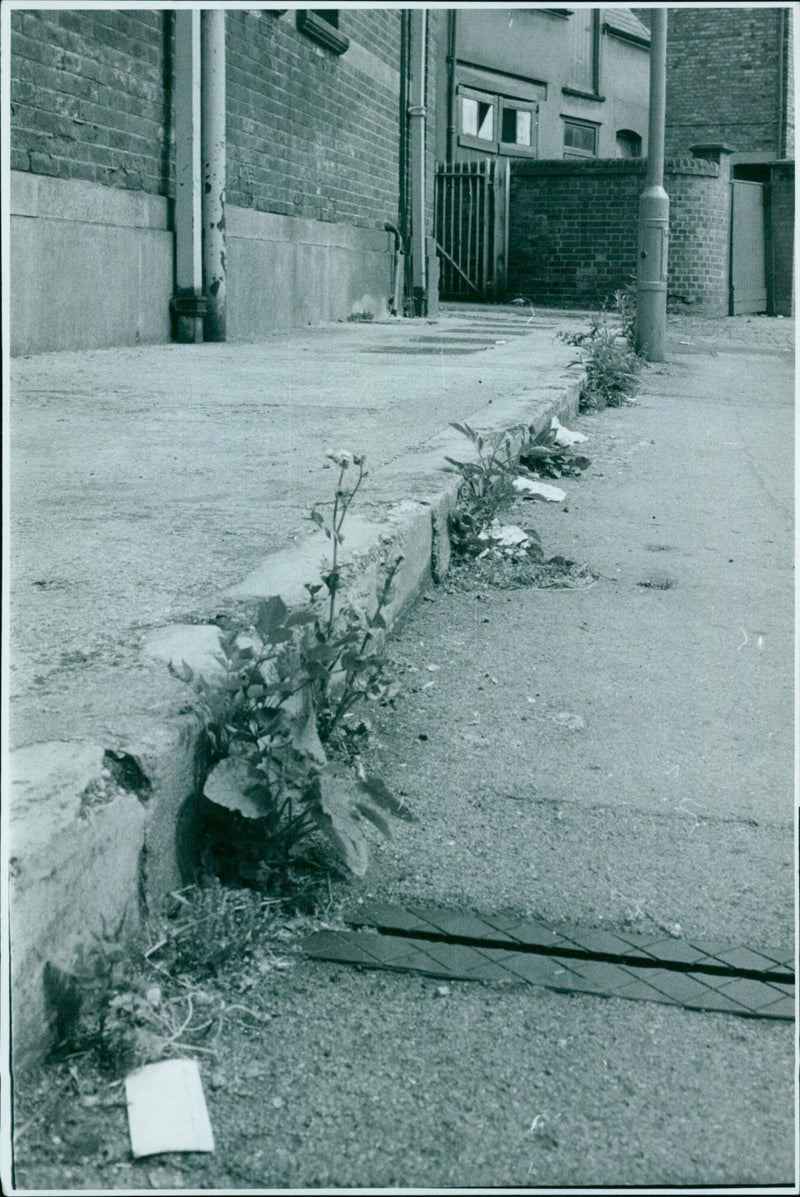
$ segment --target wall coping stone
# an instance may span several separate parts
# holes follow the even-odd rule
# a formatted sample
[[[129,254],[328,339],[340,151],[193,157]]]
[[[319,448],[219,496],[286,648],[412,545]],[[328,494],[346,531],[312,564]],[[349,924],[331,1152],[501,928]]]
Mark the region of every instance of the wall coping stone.
[[[382,252],[389,248],[389,235],[385,230],[355,226],[351,223],[322,221],[311,218],[274,213],[228,204],[226,208],[228,234],[230,238],[303,244]]]
[[[590,177],[599,175],[644,176],[646,172],[646,159],[541,159],[530,161],[512,162],[511,171],[513,177],[546,175],[572,177],[579,175]],[[719,164],[703,158],[694,158],[686,156],[665,159],[665,173],[717,177],[720,172]]]
[[[129,228],[133,227],[169,230],[170,202],[164,197],[141,191],[129,190],[82,180],[70,180],[21,171],[10,171],[10,212],[12,216],[35,217],[83,223],[108,225]]]

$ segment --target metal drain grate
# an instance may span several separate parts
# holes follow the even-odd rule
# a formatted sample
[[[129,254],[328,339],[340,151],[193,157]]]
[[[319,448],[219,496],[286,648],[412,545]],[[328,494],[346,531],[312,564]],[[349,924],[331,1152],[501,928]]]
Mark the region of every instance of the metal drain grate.
[[[794,1018],[794,951],[713,944],[693,944],[656,932],[651,935],[559,927],[511,916],[479,916],[433,907],[397,907],[372,903],[356,910],[346,921],[352,925],[370,930],[314,933],[304,944],[305,952],[313,958],[397,971],[414,972],[445,979],[524,982],[568,992],[577,992],[678,1005],[689,1009],[733,1013],[742,1016],[789,1020]]]
[[[468,347],[442,346],[433,347],[410,345],[401,345],[397,346],[381,346],[365,348],[361,352],[368,353],[393,354],[436,355],[459,355],[470,354],[482,351],[489,346],[472,346]]]

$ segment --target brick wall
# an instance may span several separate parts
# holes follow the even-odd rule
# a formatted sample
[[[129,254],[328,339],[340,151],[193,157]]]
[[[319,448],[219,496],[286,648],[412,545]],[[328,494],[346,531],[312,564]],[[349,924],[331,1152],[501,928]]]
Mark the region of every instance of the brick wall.
[[[98,8],[90,10],[16,10],[11,13],[11,169],[169,195],[173,173],[169,90],[171,13],[143,10],[109,11]]]
[[[267,11],[227,11],[228,199],[231,204],[262,211],[374,227],[397,218],[398,192],[398,113],[397,74],[400,58],[400,11],[341,10],[339,30],[357,44],[340,57],[322,49],[296,28],[293,12],[277,18]]]
[[[705,5],[695,8],[670,9],[668,19],[666,152],[673,155],[687,152],[692,144],[722,142],[736,152],[769,152],[780,158],[785,150],[778,144],[779,62],[782,54],[780,10],[766,5]]]
[[[779,152],[781,156],[794,159],[795,155],[794,139],[795,135],[795,99],[794,76],[794,39],[793,35],[794,11],[788,10],[785,31],[785,72],[786,110],[785,120],[784,143]]]
[[[509,291],[524,294],[535,303],[596,306],[612,298],[615,290],[625,287],[636,274],[639,197],[644,183],[645,163],[628,160],[555,160],[518,163],[512,165],[510,208]],[[670,197],[670,230],[668,298],[708,315],[722,315],[728,311],[728,253],[729,193],[727,168],[709,162],[689,158],[668,161],[664,183]]]

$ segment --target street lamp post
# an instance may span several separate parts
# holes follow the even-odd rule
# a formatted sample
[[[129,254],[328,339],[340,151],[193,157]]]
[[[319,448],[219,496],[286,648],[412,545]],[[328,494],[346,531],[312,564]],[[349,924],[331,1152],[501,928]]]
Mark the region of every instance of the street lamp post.
[[[636,342],[638,351],[649,361],[665,361],[669,209],[669,198],[663,186],[666,79],[666,48],[667,14],[665,8],[652,9],[649,110],[649,137],[645,188],[640,197],[639,210],[639,235],[637,269],[637,297]]]

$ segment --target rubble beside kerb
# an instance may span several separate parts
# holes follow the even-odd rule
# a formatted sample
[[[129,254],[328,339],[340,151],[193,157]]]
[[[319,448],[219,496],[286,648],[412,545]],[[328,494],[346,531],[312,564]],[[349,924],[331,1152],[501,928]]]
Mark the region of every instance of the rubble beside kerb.
[[[188,881],[186,848],[193,801],[204,782],[206,766],[200,721],[191,709],[185,685],[172,676],[167,665],[185,662],[196,672],[211,676],[218,668],[219,627],[211,624],[174,624],[149,633],[142,645],[141,662],[135,678],[121,670],[119,692],[124,696],[126,683],[147,694],[152,717],[119,718],[110,734],[105,711],[97,710],[97,736],[91,740],[32,743],[10,755],[11,798],[9,824],[10,939],[13,1049],[17,1066],[39,1059],[49,1043],[42,977],[46,962],[68,969],[77,945],[105,932],[134,933],[150,911],[157,911],[164,894]],[[342,549],[343,601],[368,612],[373,608],[388,565],[402,555],[386,617],[390,628],[430,579],[441,580],[449,566],[448,515],[454,504],[461,479],[445,470],[444,455],[462,457],[471,451],[459,434],[450,429],[370,476],[369,496],[348,517]],[[289,607],[306,599],[305,583],[317,581],[330,544],[319,530],[301,543],[269,556],[260,566],[226,592],[225,598],[245,602],[280,594]],[[554,415],[564,420],[577,413],[581,376],[572,369],[559,385],[526,390],[467,416],[469,424],[489,432],[521,425],[543,431]],[[381,501],[381,494],[414,496],[398,502]]]

